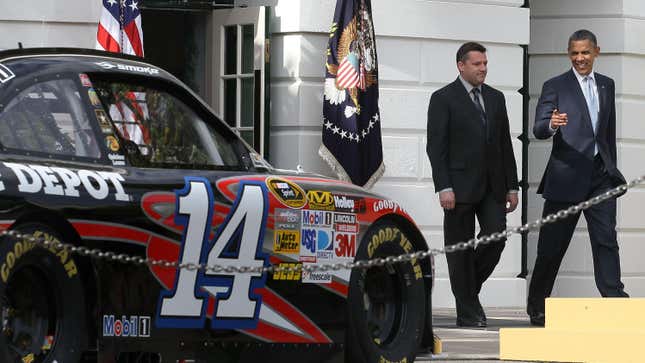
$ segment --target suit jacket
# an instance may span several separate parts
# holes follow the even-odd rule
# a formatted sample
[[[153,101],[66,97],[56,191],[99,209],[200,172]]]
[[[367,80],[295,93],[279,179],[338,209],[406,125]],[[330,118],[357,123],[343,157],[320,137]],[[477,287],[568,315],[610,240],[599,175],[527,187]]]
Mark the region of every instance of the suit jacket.
[[[611,176],[616,186],[624,183],[625,179],[616,166],[616,131],[615,86],[611,78],[595,73],[595,78],[598,91],[599,111],[597,131],[595,136],[584,95],[573,70],[568,71],[545,82],[537,107],[533,132],[537,139],[546,139],[553,136],[552,151],[538,190],[545,199],[563,202],[580,202],[589,197],[591,187],[594,164],[594,140],[597,145],[606,169]],[[559,128],[554,134],[550,129],[550,118],[554,109],[558,109],[560,113],[567,113],[567,125]]]
[[[437,192],[447,188],[453,189],[457,203],[475,203],[481,200],[487,191],[487,185],[492,191],[494,198],[500,202],[505,202],[507,191],[518,189],[516,164],[511,142],[505,99],[501,92],[485,84],[481,85],[487,121],[485,126],[475,105],[459,78],[453,82],[433,93],[428,107],[427,144],[427,152],[431,163],[435,188]]]

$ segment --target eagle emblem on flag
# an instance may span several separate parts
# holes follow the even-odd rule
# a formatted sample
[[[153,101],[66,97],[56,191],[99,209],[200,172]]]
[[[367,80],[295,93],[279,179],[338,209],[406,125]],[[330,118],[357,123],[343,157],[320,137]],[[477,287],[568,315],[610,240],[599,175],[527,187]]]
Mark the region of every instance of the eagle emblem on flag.
[[[375,36],[371,13],[371,5],[369,0],[338,0],[334,17],[329,34],[330,39],[327,47],[323,107],[323,144],[319,151],[320,156],[327,162],[340,178],[361,186],[370,187],[384,172],[378,102],[378,71]]]

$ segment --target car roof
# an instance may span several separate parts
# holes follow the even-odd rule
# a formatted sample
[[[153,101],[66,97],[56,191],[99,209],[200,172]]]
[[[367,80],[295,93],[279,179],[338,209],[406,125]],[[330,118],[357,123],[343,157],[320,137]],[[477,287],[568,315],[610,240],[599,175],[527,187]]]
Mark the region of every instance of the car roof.
[[[150,64],[143,59],[133,56],[90,49],[72,48],[23,48],[0,51],[0,63],[10,62],[15,64],[37,59],[40,66],[56,66],[57,70],[69,71],[79,73],[119,73],[125,75],[135,75],[150,76],[163,79],[170,82],[183,85],[176,77],[157,66]]]

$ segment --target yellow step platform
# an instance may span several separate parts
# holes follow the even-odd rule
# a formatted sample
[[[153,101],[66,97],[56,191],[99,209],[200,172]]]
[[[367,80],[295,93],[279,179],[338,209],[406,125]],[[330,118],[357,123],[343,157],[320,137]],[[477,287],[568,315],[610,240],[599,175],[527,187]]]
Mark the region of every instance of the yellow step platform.
[[[506,360],[605,363],[636,362],[640,363],[645,362],[645,299],[631,298],[550,298],[546,300],[546,328],[510,328],[500,329],[500,359]]]

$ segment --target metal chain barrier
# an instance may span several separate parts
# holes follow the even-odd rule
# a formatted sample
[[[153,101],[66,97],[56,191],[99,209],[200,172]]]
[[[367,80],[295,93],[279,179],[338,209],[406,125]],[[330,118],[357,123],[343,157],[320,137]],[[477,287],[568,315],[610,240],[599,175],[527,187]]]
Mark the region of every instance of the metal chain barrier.
[[[42,237],[37,237],[31,234],[23,233],[13,230],[7,230],[0,232],[0,236],[6,236],[29,242],[47,249],[64,250],[82,256],[122,263],[128,263],[143,266],[156,266],[168,268],[209,271],[215,273],[262,273],[311,271],[335,271],[347,269],[368,269],[372,267],[388,265],[416,260],[421,260],[434,255],[446,254],[473,248],[481,244],[487,244],[507,238],[514,234],[519,234],[540,228],[544,225],[553,223],[579,213],[596,205],[626,192],[637,185],[645,182],[645,175],[631,181],[592,198],[542,218],[533,222],[499,232],[451,245],[441,249],[433,249],[395,256],[330,264],[297,264],[286,266],[278,266],[272,265],[259,267],[239,266],[229,266],[188,263],[181,263],[177,261],[157,260],[137,256],[133,256],[68,244],[60,242],[47,240]]]

